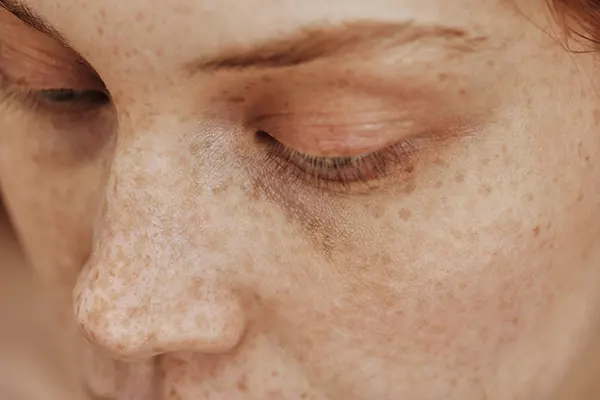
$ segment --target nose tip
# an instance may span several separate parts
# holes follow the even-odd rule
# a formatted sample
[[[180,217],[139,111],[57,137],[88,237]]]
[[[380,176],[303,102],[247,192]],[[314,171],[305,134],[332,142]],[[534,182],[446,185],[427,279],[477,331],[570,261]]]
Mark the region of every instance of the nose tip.
[[[98,273],[94,273],[80,281],[77,287],[74,306],[76,318],[89,341],[111,357],[125,360],[142,359],[170,352],[189,352],[216,353],[227,352],[235,348],[242,338],[245,328],[245,316],[240,303],[231,291],[224,290],[215,284],[205,284],[192,290],[180,290],[182,286],[169,281],[162,283],[171,290],[163,290],[151,285],[133,285],[125,288],[119,284],[117,279],[99,284]],[[89,279],[92,275],[97,279]]]

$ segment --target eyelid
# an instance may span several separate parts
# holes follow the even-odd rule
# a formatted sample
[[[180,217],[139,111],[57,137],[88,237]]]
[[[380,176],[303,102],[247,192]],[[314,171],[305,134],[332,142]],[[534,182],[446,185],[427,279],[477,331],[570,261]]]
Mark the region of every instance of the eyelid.
[[[414,134],[417,124],[408,112],[401,112],[397,110],[376,110],[349,114],[344,112],[334,113],[315,112],[311,113],[286,113],[264,116],[257,119],[253,126],[268,133],[283,144],[301,153],[315,156],[326,157],[355,156],[376,150]]]
[[[49,117],[67,117],[70,119],[75,118],[80,120],[84,120],[94,115],[99,111],[106,108],[104,106],[110,103],[110,94],[103,91],[86,90],[80,91],[85,93],[83,100],[63,103],[55,103],[44,100],[44,92],[47,90],[35,90],[24,87],[16,83],[0,69],[0,102],[7,100],[20,104],[27,110],[43,114]],[[107,101],[99,101],[104,98]]]

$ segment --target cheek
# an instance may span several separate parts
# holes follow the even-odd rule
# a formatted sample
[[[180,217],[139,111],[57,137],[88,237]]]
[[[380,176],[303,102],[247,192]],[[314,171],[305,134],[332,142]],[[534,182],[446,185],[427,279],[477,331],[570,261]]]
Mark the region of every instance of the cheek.
[[[59,161],[53,157],[45,157],[53,151],[47,148],[47,140],[37,140],[43,136],[49,137],[61,133],[49,130],[47,126],[41,125],[31,122],[25,124],[25,118],[12,115],[11,122],[0,121],[2,128],[0,154],[0,180],[3,196],[27,251],[40,275],[52,289],[66,293],[70,292],[78,272],[89,254],[93,224],[102,197],[101,192],[102,183],[108,166],[106,156],[98,154],[75,162],[66,162],[64,153]],[[80,156],[74,153],[71,160],[75,160]]]
[[[499,368],[509,376],[521,368],[543,367],[551,356],[556,367],[565,366],[576,350],[571,343],[583,343],[591,318],[585,311],[574,313],[568,310],[590,310],[584,304],[598,304],[597,269],[591,267],[600,257],[590,252],[599,238],[597,227],[588,226],[590,211],[599,219],[598,209],[576,201],[577,192],[568,190],[573,195],[545,197],[539,193],[548,191],[535,182],[519,187],[497,173],[495,168],[487,174],[472,170],[479,177],[487,177],[499,187],[494,194],[481,193],[481,187],[472,184],[470,174],[463,173],[454,183],[453,191],[462,195],[450,197],[448,188],[441,187],[433,199],[429,208],[421,198],[413,205],[410,199],[385,202],[362,209],[349,207],[355,215],[367,215],[361,239],[346,248],[332,263],[312,266],[307,281],[296,280],[298,290],[288,292],[278,312],[278,321],[285,321],[278,331],[294,346],[297,358],[310,365],[320,379],[344,372],[348,385],[364,378],[365,368],[385,382],[403,382],[409,387],[422,386],[425,394],[433,379],[442,380],[444,385],[460,382],[461,387],[474,387],[494,375]],[[563,209],[558,215],[547,210]],[[545,344],[540,344],[540,336],[545,338]],[[555,349],[550,354],[544,346]]]

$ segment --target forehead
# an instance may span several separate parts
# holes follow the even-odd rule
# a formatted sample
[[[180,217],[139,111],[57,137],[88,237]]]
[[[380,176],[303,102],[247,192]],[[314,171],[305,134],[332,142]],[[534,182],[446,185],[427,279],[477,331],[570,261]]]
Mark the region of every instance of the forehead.
[[[81,53],[94,65],[100,64],[112,55],[128,55],[127,60],[145,63],[152,60],[158,64],[186,63],[195,58],[210,58],[230,48],[242,48],[291,34],[302,28],[319,26],[324,27],[363,21],[389,23],[401,23],[412,22],[422,25],[445,26],[468,30],[481,28],[492,29],[498,18],[488,17],[506,9],[501,0],[305,0],[138,0],[132,1],[110,0],[24,0],[26,5],[49,22]]]

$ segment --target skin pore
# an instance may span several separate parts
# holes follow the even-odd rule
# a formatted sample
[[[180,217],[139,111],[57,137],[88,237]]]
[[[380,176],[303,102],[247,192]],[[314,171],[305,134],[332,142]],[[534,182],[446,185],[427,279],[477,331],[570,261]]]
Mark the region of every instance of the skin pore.
[[[58,319],[72,340],[82,398],[130,400],[247,399],[523,399],[591,398],[593,378],[577,384],[580,392],[564,391],[596,344],[600,320],[600,187],[600,150],[597,59],[589,53],[566,52],[545,1],[393,0],[213,0],[135,1],[29,0],[6,3],[0,14],[0,188],[16,230]]]

